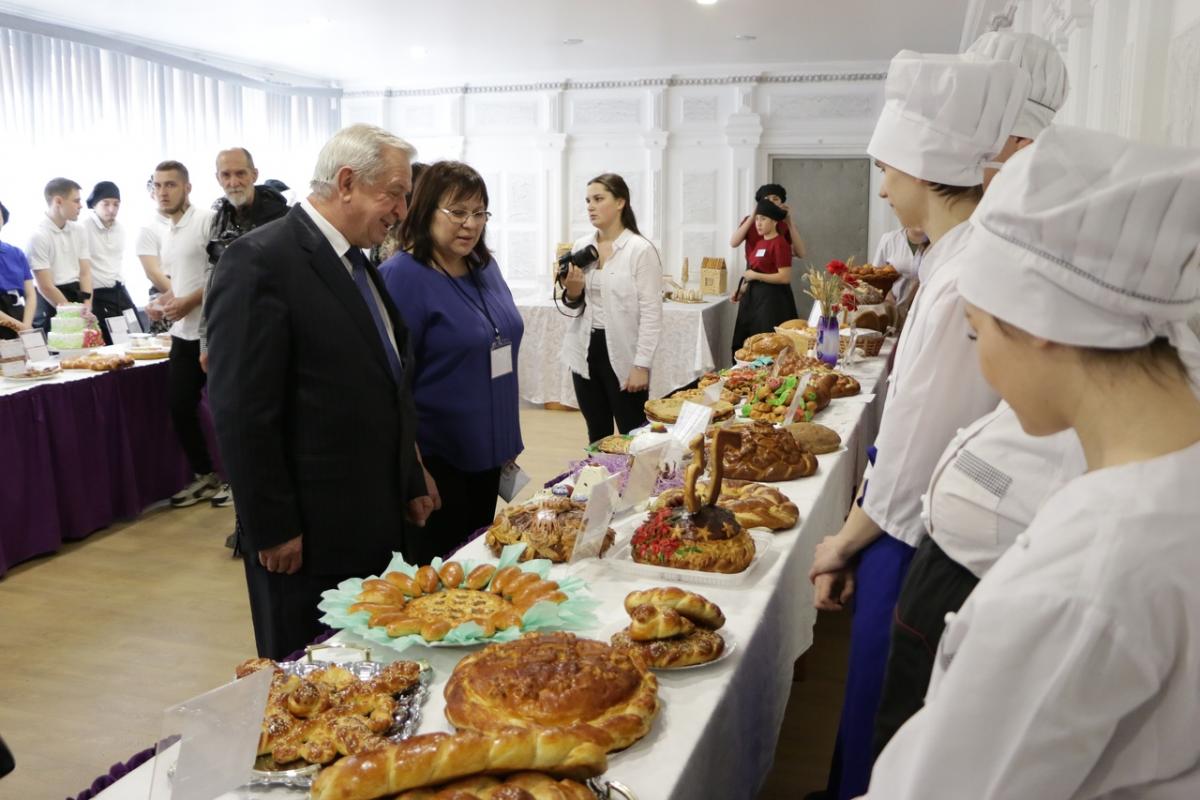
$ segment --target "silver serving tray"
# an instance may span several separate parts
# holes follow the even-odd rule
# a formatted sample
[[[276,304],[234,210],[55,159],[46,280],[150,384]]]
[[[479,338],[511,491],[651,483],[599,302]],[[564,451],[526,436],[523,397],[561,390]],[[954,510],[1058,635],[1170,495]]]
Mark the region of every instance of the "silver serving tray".
[[[600,778],[595,778],[588,781],[586,785],[596,796],[600,800],[638,800],[637,796],[627,787],[619,781]]]

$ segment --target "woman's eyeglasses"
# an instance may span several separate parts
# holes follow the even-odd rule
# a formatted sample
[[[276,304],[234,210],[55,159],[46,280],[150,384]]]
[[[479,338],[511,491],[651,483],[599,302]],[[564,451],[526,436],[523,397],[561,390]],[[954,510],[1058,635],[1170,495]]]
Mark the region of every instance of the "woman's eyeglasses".
[[[473,220],[481,224],[485,224],[493,216],[488,210],[471,213],[461,209],[453,209],[439,208],[439,210],[447,215],[452,222],[461,226],[466,224],[468,220]]]

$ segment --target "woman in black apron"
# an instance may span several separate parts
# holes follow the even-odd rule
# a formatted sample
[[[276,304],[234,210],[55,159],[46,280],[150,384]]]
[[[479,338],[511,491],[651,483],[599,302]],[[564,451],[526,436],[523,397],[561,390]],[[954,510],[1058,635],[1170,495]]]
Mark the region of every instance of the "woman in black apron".
[[[777,233],[777,223],[786,217],[786,211],[769,200],[761,200],[756,208],[754,223],[761,239],[747,257],[748,268],[733,298],[739,305],[732,343],[734,352],[742,348],[745,339],[757,333],[773,332],[776,326],[798,316],[790,282],[792,249],[788,241]]]

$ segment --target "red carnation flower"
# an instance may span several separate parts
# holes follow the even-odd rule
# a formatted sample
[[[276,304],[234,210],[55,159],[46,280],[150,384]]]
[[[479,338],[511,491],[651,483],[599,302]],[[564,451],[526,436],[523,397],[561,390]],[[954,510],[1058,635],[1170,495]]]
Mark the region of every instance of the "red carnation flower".
[[[829,261],[826,267],[827,272],[834,275],[845,275],[848,270],[847,264],[837,259]]]
[[[847,311],[854,311],[858,308],[857,299],[852,293],[846,292],[841,296],[841,304]]]

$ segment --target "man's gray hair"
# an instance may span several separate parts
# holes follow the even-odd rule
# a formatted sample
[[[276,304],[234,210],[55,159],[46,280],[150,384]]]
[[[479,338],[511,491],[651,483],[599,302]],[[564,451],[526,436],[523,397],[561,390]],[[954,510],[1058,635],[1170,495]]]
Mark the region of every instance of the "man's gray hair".
[[[385,150],[391,148],[402,150],[411,161],[416,155],[416,148],[406,141],[377,126],[365,124],[354,124],[339,130],[325,144],[319,153],[310,184],[313,193],[322,199],[333,197],[338,171],[347,166],[361,180],[367,183],[373,183],[381,177]]]

